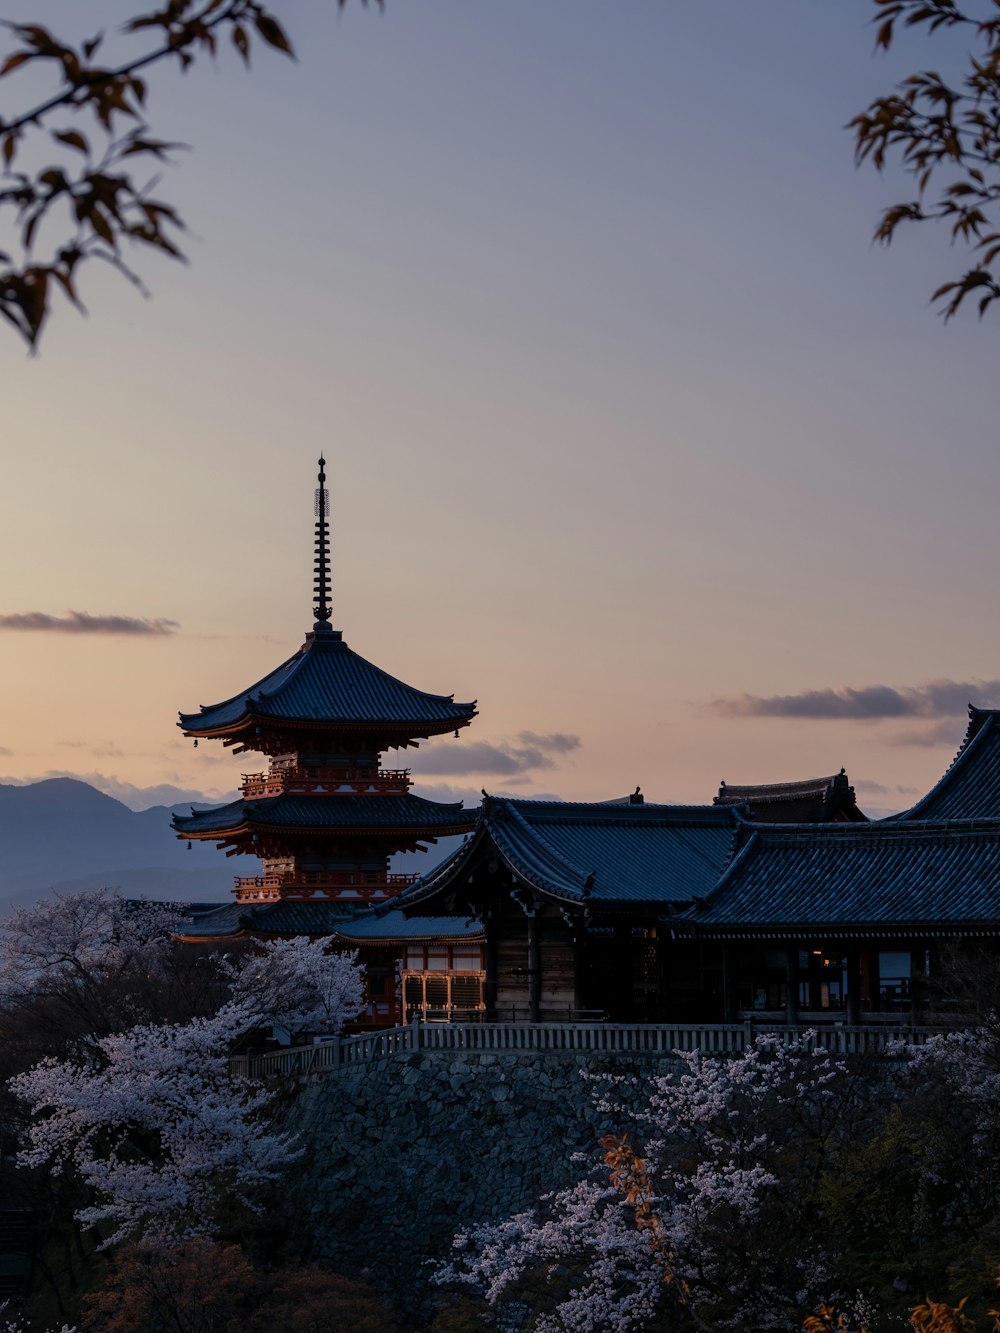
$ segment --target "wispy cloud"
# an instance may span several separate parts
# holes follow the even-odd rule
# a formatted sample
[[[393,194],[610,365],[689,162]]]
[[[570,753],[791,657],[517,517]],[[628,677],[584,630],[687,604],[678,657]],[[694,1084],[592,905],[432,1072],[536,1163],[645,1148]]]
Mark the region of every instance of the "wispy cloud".
[[[164,636],[173,634],[178,627],[178,622],[164,618],[148,619],[116,615],[96,615],[70,610],[60,617],[37,611],[0,615],[0,630],[27,632],[41,631],[74,634],[145,636]]]
[[[880,738],[883,742],[895,747],[911,747],[932,748],[947,745],[954,750],[958,745],[964,732],[963,728],[952,720],[941,721],[915,721],[912,725],[883,734]]]
[[[91,756],[105,758],[124,758],[124,753],[112,742],[88,742],[80,740],[61,740],[56,743],[61,748],[69,748],[79,750],[86,750]]]
[[[516,740],[496,743],[478,742],[427,748],[414,763],[414,770],[421,775],[445,775],[453,777],[470,775],[497,776],[509,779],[537,770],[553,768],[555,761],[554,756],[567,754],[579,748],[581,743],[579,736],[563,733],[541,735],[527,731],[519,734]]]
[[[724,716],[851,720],[884,720],[904,718],[937,719],[951,718],[964,715],[969,701],[985,707],[1000,702],[1000,680],[977,680],[958,682],[948,679],[939,679],[917,686],[873,685],[859,688],[844,686],[769,697],[761,697],[747,694],[734,698],[717,699],[709,705],[711,710]],[[899,741],[899,743],[936,744],[936,740]]]
[[[472,786],[453,786],[447,782],[421,782],[418,777],[413,786],[413,792],[429,801],[459,801],[474,810],[483,798],[483,792]],[[508,796],[517,801],[560,801],[564,799],[552,792],[510,792],[501,788],[495,792],[488,792],[493,796]]]

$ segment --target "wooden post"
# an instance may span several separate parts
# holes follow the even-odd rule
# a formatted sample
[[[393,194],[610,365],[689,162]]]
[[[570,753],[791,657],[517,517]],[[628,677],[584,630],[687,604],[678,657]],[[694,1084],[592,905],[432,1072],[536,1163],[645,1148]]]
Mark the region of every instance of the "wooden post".
[[[486,929],[485,950],[485,976],[484,997],[488,1021],[497,1021],[498,1016],[496,1012],[498,985],[496,933],[491,913],[485,922]]]
[[[856,1026],[860,1024],[860,1001],[861,979],[860,950],[858,945],[852,943],[847,950],[847,978],[846,1021],[849,1026]]]
[[[732,944],[725,941],[722,946],[723,996],[723,1022],[728,1024],[737,1022],[738,1000],[737,987],[733,957],[734,952]]]
[[[533,910],[527,917],[527,950],[529,1021],[535,1023],[540,1022],[540,1004],[541,986],[540,953],[538,935],[538,924],[536,912]]]
[[[634,1005],[632,963],[632,935],[630,923],[616,922],[613,927],[613,945],[614,1007],[611,1016],[617,1022],[629,1021],[633,1017]]]
[[[791,946],[786,946],[786,1022],[791,1026],[797,1025],[798,1020],[798,948]]]
[[[574,1007],[579,1014],[587,1007],[585,983],[586,956],[585,931],[583,921],[578,918],[573,925],[572,955],[574,972]]]

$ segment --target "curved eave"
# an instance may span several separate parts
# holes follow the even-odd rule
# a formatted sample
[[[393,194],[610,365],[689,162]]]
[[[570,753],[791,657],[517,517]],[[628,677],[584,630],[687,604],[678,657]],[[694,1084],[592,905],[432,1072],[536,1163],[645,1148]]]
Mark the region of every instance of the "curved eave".
[[[177,830],[176,835],[179,840],[220,842],[235,844],[257,833],[278,838],[305,835],[324,838],[387,837],[393,839],[402,838],[433,842],[445,837],[460,836],[472,831],[474,824],[465,823],[450,825],[360,825],[338,826],[274,824],[247,821],[240,825],[212,830],[189,831]]]
[[[358,735],[373,733],[411,739],[424,739],[457,731],[469,725],[477,715],[475,705],[470,703],[468,713],[455,718],[431,722],[425,719],[417,721],[373,719],[353,720],[349,721],[311,718],[281,717],[269,713],[247,710],[238,718],[222,725],[198,727],[183,719],[177,723],[185,736],[200,739],[243,739],[248,733],[257,734],[258,729],[278,732],[282,730]]]
[[[375,911],[387,911],[396,908],[405,912],[420,904],[424,904],[438,893],[447,891],[453,884],[458,873],[465,871],[471,857],[484,839],[486,832],[481,813],[472,831],[472,838],[459,847],[438,866],[412,885],[405,889],[389,904],[385,904]]]
[[[420,690],[385,671],[349,648],[339,632],[317,624],[300,650],[254,684],[218,704],[202,705],[197,713],[180,713],[178,724],[188,737],[242,736],[249,727],[369,731],[426,736],[442,734],[466,726],[476,714],[476,702],[456,703],[453,695],[439,695]]]
[[[524,887],[556,905],[582,908],[602,903],[596,896],[592,900],[582,888],[583,876],[557,856],[554,851],[543,844],[539,856],[554,862],[566,877],[577,876],[581,881],[581,887],[576,889],[518,856],[507,839],[498,840],[496,823],[487,815],[477,826],[474,838],[456,852],[424,882],[419,881],[394,901],[404,911],[428,901],[437,895],[449,892],[458,880],[464,877],[467,867],[484,841],[488,839],[512,878],[511,888]],[[530,834],[530,828],[520,816],[515,816]]]
[[[703,924],[687,916],[683,919],[665,920],[663,924],[681,935],[735,940],[756,938],[797,940],[905,938],[962,937],[960,938],[1000,936],[1000,920],[960,921],[869,921],[853,923],[820,923],[814,922],[761,924],[755,923]]]

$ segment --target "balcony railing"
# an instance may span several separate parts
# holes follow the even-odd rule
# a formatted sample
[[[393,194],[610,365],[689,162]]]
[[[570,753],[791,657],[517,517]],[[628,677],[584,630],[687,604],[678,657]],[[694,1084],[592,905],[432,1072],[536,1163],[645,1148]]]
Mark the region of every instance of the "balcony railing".
[[[330,898],[348,898],[360,900],[381,899],[393,897],[418,879],[417,874],[392,874],[383,872],[331,871],[303,872],[305,871],[267,873],[256,876],[236,876],[235,881],[235,893],[238,902],[261,902],[288,899],[302,900]]]
[[[785,1046],[804,1040],[814,1048],[837,1054],[869,1054],[902,1060],[909,1046],[922,1045],[945,1029],[902,1026],[896,1027],[844,1026],[810,1027],[778,1025],[662,1025],[564,1022],[560,1023],[424,1022],[417,1020],[405,1026],[349,1037],[333,1037],[309,1046],[231,1057],[229,1064],[230,1073],[239,1077],[297,1077],[328,1074],[345,1065],[366,1063],[417,1050],[439,1050],[471,1052],[596,1053],[606,1058],[644,1056],[663,1058],[681,1050],[733,1056],[751,1049],[755,1037],[771,1032]]]
[[[371,792],[405,794],[410,787],[410,769],[392,770],[373,767],[327,766],[285,766],[273,768],[269,772],[242,775],[242,792],[247,799],[256,799],[286,793],[358,793]]]

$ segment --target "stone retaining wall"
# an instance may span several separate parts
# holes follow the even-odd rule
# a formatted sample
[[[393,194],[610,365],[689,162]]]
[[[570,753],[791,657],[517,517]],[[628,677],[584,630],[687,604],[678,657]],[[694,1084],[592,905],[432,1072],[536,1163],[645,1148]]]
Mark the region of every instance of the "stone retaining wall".
[[[628,1129],[627,1117],[600,1112],[594,1107],[593,1086],[581,1073],[665,1072],[670,1059],[609,1059],[570,1053],[462,1053],[425,1051],[383,1059],[367,1066],[348,1066],[304,1089],[293,1108],[293,1120],[302,1133],[307,1152],[283,1203],[296,1252],[345,1273],[371,1270],[376,1282],[396,1300],[427,1290],[428,1262],[447,1255],[453,1234],[477,1222],[501,1219],[533,1205],[541,1193],[578,1179],[583,1169],[572,1157],[581,1151],[593,1160],[601,1135]],[[626,1105],[636,1096],[627,1088],[621,1089]]]

